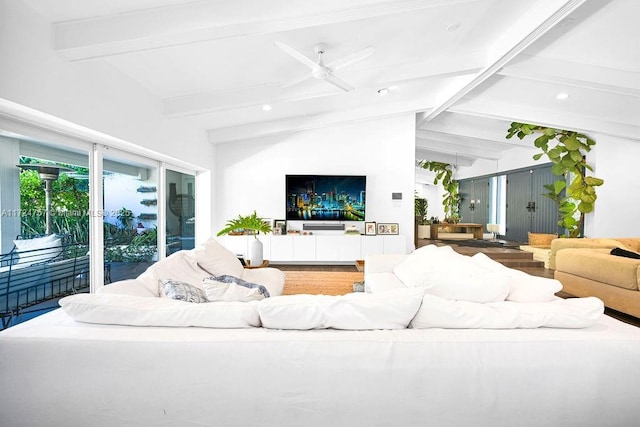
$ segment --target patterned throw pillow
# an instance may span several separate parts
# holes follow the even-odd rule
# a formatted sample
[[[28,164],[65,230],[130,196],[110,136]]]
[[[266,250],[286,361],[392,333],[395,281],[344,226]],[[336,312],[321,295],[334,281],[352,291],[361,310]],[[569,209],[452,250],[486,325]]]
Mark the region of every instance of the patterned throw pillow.
[[[204,303],[209,302],[204,291],[198,287],[182,282],[170,279],[163,279],[161,282],[166,297],[187,302],[198,303]]]
[[[265,286],[246,281],[231,275],[221,275],[219,276],[212,276],[206,279],[214,281],[226,283],[234,283],[241,286],[248,288],[257,288],[260,294],[262,294],[265,299],[271,296]]]

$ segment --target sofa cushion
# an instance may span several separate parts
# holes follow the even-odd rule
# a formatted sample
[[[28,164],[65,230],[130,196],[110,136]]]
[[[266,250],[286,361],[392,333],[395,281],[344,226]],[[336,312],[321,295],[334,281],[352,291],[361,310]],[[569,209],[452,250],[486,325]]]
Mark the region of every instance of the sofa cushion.
[[[609,253],[611,249],[595,249],[574,248],[558,250],[556,261],[556,270],[626,289],[633,290],[638,290],[638,271],[640,268],[640,260],[630,258],[614,256]]]
[[[508,301],[484,304],[475,303],[466,301],[454,301],[445,299],[429,294],[425,294],[420,308],[411,323],[411,327],[418,329],[425,328],[457,328],[470,329],[474,328],[491,329],[535,328],[543,327],[564,328],[582,328],[590,326],[597,322],[604,312],[604,306],[601,300],[593,297],[564,299],[558,298],[550,302],[534,303],[524,303]]]
[[[77,294],[60,299],[59,303],[63,310],[76,321],[91,323],[121,325],[144,326],[177,327],[238,328],[260,327],[260,321],[257,308],[259,302],[224,302],[197,304],[166,298],[133,296],[116,294]]]
[[[330,328],[350,330],[391,329],[405,329],[420,307],[424,291],[420,289],[414,289],[403,288],[374,294],[362,293],[353,293],[339,296],[302,294],[281,296],[265,299],[260,302],[259,313],[263,327],[275,329],[294,329],[301,330]]]

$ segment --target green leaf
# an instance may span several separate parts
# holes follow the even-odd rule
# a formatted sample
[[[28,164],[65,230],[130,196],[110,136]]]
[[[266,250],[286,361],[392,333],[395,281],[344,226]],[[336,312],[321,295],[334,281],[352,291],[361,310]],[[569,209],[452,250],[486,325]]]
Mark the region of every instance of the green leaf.
[[[563,180],[557,180],[559,181],[555,181],[553,185],[553,190],[556,195],[560,194],[566,187],[566,182]]]
[[[572,151],[577,150],[581,147],[581,143],[580,142],[576,137],[574,134],[563,141],[568,150]]]
[[[577,162],[581,162],[583,158],[582,154],[578,151],[570,151],[569,154],[572,160],[577,163]]]
[[[542,148],[548,146],[549,138],[549,137],[543,134],[534,140],[534,145],[538,148]]]
[[[537,161],[541,159],[540,158],[545,154],[543,153],[538,153],[533,156],[533,159]]]
[[[589,213],[593,211],[594,209],[594,207],[592,203],[585,202],[581,202],[578,206],[578,210],[583,213]]]
[[[588,176],[584,178],[584,181],[587,185],[592,186],[599,186],[603,185],[604,181],[604,180],[601,179],[596,177],[590,176]]]
[[[566,168],[560,163],[556,163],[552,166],[551,171],[552,173],[559,176],[564,175],[566,171]]]

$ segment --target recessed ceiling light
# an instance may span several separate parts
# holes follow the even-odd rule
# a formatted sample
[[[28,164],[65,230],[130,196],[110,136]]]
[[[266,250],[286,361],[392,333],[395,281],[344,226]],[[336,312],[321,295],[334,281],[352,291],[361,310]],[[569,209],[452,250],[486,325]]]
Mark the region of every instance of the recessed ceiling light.
[[[382,88],[377,91],[377,92],[380,96],[384,96],[388,94],[389,90],[388,88]]]
[[[262,106],[262,110],[265,111],[271,111],[272,109],[271,105],[267,104],[266,104]]]
[[[569,98],[569,94],[563,92],[556,94],[556,99],[559,100],[567,100],[565,99]]]

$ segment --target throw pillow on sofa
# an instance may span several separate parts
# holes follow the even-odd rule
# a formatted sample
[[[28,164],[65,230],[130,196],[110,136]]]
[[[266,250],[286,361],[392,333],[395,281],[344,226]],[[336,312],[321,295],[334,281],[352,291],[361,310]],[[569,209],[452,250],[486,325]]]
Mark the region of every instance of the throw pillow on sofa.
[[[201,289],[184,282],[182,282],[170,279],[164,279],[160,281],[165,295],[166,297],[171,299],[194,303],[205,303],[209,301],[205,292]]]
[[[212,302],[219,301],[234,301],[245,302],[255,300],[260,300],[269,297],[269,293],[264,286],[251,283],[232,276],[213,276],[203,280],[203,286],[207,299]]]
[[[238,259],[237,256],[223,246],[212,237],[204,245],[204,250],[198,252],[196,256],[197,264],[211,275],[215,276],[224,275],[230,275],[238,277],[242,276],[244,268]]]
[[[632,251],[623,249],[619,247],[618,247],[611,249],[610,254],[612,255],[630,258],[636,259],[640,259],[640,253],[639,253]]]
[[[469,301],[482,303],[500,301],[504,301],[509,291],[509,278],[507,274],[489,270],[472,262],[469,257],[457,253],[448,246],[426,249],[415,251],[393,269],[394,273],[406,286],[424,288],[427,293],[448,299]]]

